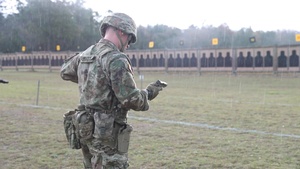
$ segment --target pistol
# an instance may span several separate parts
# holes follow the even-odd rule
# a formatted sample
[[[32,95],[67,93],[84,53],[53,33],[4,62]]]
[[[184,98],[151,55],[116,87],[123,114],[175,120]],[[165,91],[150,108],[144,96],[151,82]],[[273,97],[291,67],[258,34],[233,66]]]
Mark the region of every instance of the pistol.
[[[163,81],[159,80],[158,79],[155,83],[156,86],[159,87],[163,87],[161,88],[167,87],[167,83]]]

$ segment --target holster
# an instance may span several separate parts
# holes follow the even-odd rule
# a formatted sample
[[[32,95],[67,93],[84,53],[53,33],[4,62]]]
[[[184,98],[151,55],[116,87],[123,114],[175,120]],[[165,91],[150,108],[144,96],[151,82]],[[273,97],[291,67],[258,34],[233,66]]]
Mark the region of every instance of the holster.
[[[133,129],[131,125],[127,124],[126,124],[121,128],[120,129],[118,134],[118,138],[117,143],[118,141],[117,147],[119,152],[122,153],[127,153],[128,151],[130,139],[130,133],[131,133]]]

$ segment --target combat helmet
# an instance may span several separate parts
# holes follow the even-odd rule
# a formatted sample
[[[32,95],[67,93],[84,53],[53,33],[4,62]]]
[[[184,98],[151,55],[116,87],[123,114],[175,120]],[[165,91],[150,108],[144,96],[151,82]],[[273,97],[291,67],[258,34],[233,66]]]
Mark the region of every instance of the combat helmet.
[[[123,13],[113,13],[103,18],[100,28],[100,32],[102,37],[104,37],[107,26],[111,26],[116,28],[119,29],[127,34],[131,34],[132,36],[132,37],[129,43],[135,43],[137,38],[137,30],[136,25],[133,19],[127,15]]]

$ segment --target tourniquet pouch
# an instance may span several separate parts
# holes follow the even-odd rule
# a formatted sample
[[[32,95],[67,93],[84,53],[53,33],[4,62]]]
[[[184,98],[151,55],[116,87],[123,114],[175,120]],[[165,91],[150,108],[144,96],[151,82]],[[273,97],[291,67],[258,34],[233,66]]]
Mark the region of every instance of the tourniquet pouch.
[[[76,110],[75,119],[73,119],[75,124],[76,132],[77,137],[79,138],[81,143],[85,143],[85,142],[93,137],[94,123],[93,117],[84,110]]]
[[[74,124],[73,120],[75,116],[76,111],[69,111],[63,115],[64,121],[64,128],[67,140],[70,146],[70,148],[75,149],[80,149],[81,147],[81,145],[79,139],[76,135],[75,125]]]
[[[116,128],[115,121],[114,123],[115,118],[113,114],[114,113],[96,112],[94,114],[95,127],[94,132],[94,137],[100,140],[101,140],[102,144],[107,145],[108,145],[111,147],[116,147],[116,139],[118,132]]]
[[[117,143],[118,141],[117,147],[118,145],[118,151],[121,153],[127,153],[128,151],[130,139],[130,133],[132,132],[133,128],[128,124],[123,125],[119,130],[118,137]]]

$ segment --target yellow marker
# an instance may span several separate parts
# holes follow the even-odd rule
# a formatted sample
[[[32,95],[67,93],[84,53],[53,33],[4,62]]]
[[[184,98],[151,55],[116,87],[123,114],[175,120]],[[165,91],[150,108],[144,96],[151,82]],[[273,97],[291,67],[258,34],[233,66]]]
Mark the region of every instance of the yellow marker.
[[[154,47],[154,43],[155,42],[151,41],[149,43],[149,48],[153,48]]]
[[[60,45],[57,45],[56,48],[57,51],[60,51]]]
[[[296,34],[295,39],[297,42],[300,42],[300,34]]]
[[[256,42],[256,38],[254,37],[250,37],[249,41],[251,42],[249,43],[253,43]]]
[[[212,45],[218,45],[218,38],[213,38],[212,41]]]

